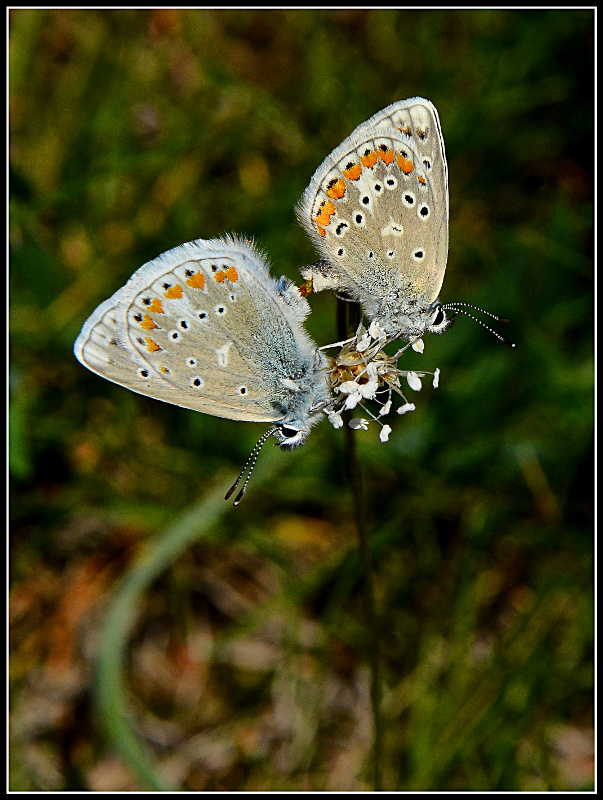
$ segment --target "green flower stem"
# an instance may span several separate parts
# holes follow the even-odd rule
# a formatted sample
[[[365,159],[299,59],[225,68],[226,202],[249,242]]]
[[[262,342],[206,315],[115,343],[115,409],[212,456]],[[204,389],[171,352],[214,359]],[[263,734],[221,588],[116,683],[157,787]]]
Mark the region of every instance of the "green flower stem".
[[[113,744],[124,760],[150,789],[157,791],[173,791],[177,788],[160,776],[152,758],[133,729],[125,669],[128,643],[144,595],[155,580],[192,544],[208,536],[216,522],[227,512],[236,513],[224,498],[225,487],[231,484],[225,479],[208,495],[189,509],[170,527],[154,536],[144,547],[125,575],[109,606],[102,634],[97,678],[96,699],[100,717]],[[254,475],[254,486],[271,479],[282,466],[278,459],[264,460]]]
[[[382,735],[380,666],[374,597],[373,573],[368,540],[365,497],[361,471],[357,455],[356,440],[356,431],[349,427],[348,422],[353,413],[345,412],[344,419],[345,462],[354,506],[354,517],[357,530],[364,577],[363,595],[364,599],[365,621],[368,633],[369,651],[369,661],[371,673],[371,702],[373,714],[374,739],[372,765],[373,791],[382,791],[381,771]],[[338,298],[337,303],[337,322],[339,339],[344,340],[354,335],[361,319],[359,304]]]

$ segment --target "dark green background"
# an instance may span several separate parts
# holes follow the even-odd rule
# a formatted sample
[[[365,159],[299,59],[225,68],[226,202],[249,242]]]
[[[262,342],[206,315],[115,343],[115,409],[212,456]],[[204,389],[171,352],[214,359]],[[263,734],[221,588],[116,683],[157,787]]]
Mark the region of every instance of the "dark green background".
[[[593,11],[14,10],[10,17],[10,436],[13,620],[13,789],[90,789],[110,750],[90,703],[95,635],[113,587],[135,551],[215,485],[226,488],[265,427],[211,418],[135,395],[86,371],[72,356],[73,343],[86,317],[144,262],[184,241],[233,231],[253,236],[270,257],[273,274],[299,279],[298,268],[316,258],[293,209],[317,166],[360,122],[393,101],[422,95],[437,105],[445,141],[450,180],[450,255],[441,300],[472,302],[512,320],[500,330],[518,344],[512,351],[465,317],[441,337],[425,336],[425,354],[404,356],[399,366],[441,370],[440,388],[412,396],[417,412],[395,418],[390,443],[380,444],[375,426],[357,437],[372,539],[386,714],[384,788],[400,790],[563,790],[589,787],[592,714],[593,554]],[[310,689],[357,691],[367,660],[352,506],[345,470],[342,433],[323,422],[294,454],[267,446],[243,504],[221,517],[211,544],[198,544],[157,584],[140,618],[138,636],[149,642],[160,628],[171,640],[187,641],[209,616],[215,629],[248,637],[255,600],[239,614],[220,612],[198,573],[234,563],[223,580],[242,592],[236,565],[244,558],[246,580],[268,570],[269,610],[290,632],[278,649],[291,668],[229,670],[218,662],[200,706],[221,694],[220,715],[183,721],[178,703],[160,703],[131,668],[132,703],[183,731],[171,746],[150,742],[157,761],[177,753],[196,734],[225,735],[245,717],[251,731],[285,683],[292,707],[283,739],[300,757],[283,760],[274,740],[239,749],[225,768],[202,762],[178,777],[184,790],[370,788],[370,735],[354,739],[352,717],[327,698],[306,726]],[[83,675],[58,724],[50,712],[37,727],[27,723],[27,708],[55,696],[47,686],[51,630],[62,625],[57,609],[81,596],[64,577],[99,558],[114,571],[77,633],[70,664]],[[334,298],[314,296],[308,328],[320,345],[336,337]],[[311,647],[289,620],[318,632]],[[107,788],[140,787],[125,777]],[[340,754],[350,759],[341,780]],[[39,589],[45,575],[53,589]]]

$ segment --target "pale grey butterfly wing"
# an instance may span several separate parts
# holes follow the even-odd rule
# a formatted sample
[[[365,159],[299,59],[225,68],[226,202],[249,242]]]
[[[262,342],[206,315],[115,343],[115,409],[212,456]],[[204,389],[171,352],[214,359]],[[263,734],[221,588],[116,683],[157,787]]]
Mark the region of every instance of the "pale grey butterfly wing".
[[[298,217],[313,241],[322,260],[301,270],[304,278],[312,281],[314,291],[338,288],[360,302],[369,320],[377,319],[388,334],[409,338],[420,335],[427,329],[438,332],[449,324],[437,301],[444,276],[448,247],[448,179],[444,147],[437,111],[430,101],[415,98],[390,105],[359,126],[344,142],[329,155],[315,173],[298,206]]]
[[[198,240],[176,247],[142,266],[120,290],[98,307],[84,325],[73,349],[78,360],[92,371],[135,392],[193,410],[230,419],[277,423],[290,428],[276,438],[292,447],[303,442],[329,396],[322,357],[302,326],[310,308],[295,286],[284,278],[276,282],[270,275],[265,258],[251,244],[235,237],[222,240]]]

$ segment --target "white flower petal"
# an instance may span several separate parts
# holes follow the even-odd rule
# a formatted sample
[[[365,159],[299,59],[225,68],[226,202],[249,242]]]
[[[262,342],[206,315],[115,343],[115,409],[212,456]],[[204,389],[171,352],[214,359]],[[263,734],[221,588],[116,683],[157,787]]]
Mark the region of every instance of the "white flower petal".
[[[344,404],[344,409],[347,410],[355,408],[358,403],[362,401],[362,397],[359,392],[355,392],[357,393],[349,394],[347,397]]]
[[[391,398],[387,400],[387,401],[382,407],[379,411],[379,416],[384,416],[388,414],[391,408],[392,402]]]
[[[381,329],[377,320],[373,320],[370,325],[368,331],[370,335],[373,339],[378,339],[384,335],[384,333]]]
[[[412,403],[405,403],[405,404],[397,409],[397,413],[401,415],[402,415],[410,411],[414,411],[416,406]]]
[[[409,384],[410,388],[416,391],[420,391],[422,387],[421,381],[419,377],[415,372],[409,371],[406,376],[408,384]]]
[[[373,362],[368,363],[366,369],[366,373],[369,379],[369,381],[376,380],[377,376],[377,363]]]
[[[367,399],[374,399],[379,385],[377,380],[373,380],[375,381],[370,381],[365,384],[359,384],[359,391],[362,396]]]
[[[327,413],[328,420],[333,426],[336,429],[343,427],[343,421],[341,416],[341,412],[336,413]]]
[[[385,442],[388,441],[389,435],[390,434],[392,429],[389,425],[384,425],[381,430],[379,437],[381,442]]]
[[[369,420],[362,418],[353,418],[348,423],[350,428],[355,429],[359,429],[366,430],[369,424]]]
[[[357,352],[364,352],[370,346],[371,340],[369,334],[365,333],[362,338],[357,341],[356,348]]]
[[[412,349],[421,354],[424,352],[424,343],[422,339],[419,339],[412,343]]]
[[[439,384],[440,369],[436,368],[433,378],[433,388],[437,388]]]
[[[338,387],[340,392],[347,394],[355,393],[359,391],[359,385],[354,381],[345,381]]]

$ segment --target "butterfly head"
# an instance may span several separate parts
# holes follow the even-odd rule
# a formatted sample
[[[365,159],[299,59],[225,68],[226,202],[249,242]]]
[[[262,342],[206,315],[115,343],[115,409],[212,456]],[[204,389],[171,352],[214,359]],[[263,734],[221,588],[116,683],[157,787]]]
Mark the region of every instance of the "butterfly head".
[[[453,318],[447,317],[445,310],[440,302],[437,301],[428,308],[425,318],[426,324],[425,330],[429,332],[438,334],[442,333],[450,327],[453,321]]]
[[[272,432],[278,443],[283,450],[292,450],[304,444],[310,432],[311,426],[309,423],[289,422],[275,426]]]
[[[323,409],[331,402],[331,395],[327,388],[324,375],[320,375],[318,384],[314,388],[314,393],[308,397],[308,402],[302,403],[296,409],[291,409],[283,421],[275,424],[272,429],[272,433],[283,450],[292,450],[304,444],[308,437],[313,426],[323,418]]]
[[[415,301],[401,303],[397,300],[396,305],[392,304],[388,306],[384,304],[376,319],[389,340],[400,338],[408,341],[421,337],[425,332],[441,334],[451,326],[454,316],[447,316],[445,307],[438,301],[422,306]]]

